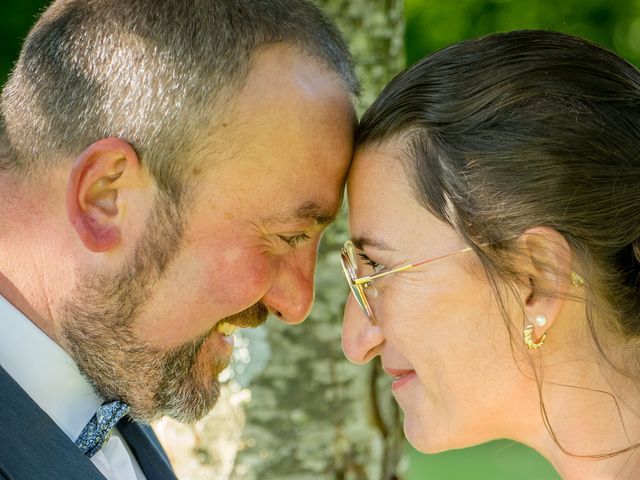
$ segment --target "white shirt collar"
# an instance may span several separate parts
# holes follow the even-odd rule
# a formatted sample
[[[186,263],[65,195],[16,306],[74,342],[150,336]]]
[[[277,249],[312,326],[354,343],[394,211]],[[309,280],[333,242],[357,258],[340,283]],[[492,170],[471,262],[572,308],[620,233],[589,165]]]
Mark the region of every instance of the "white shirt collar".
[[[103,401],[90,384],[81,374],[72,358],[55,342],[51,339],[23,314],[0,295],[0,365],[52,419],[74,442]]]

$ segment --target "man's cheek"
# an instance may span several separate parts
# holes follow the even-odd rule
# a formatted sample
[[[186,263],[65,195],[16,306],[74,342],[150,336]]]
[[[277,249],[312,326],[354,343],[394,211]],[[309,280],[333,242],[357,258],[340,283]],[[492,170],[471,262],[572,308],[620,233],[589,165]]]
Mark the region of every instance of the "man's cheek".
[[[215,292],[211,292],[217,299],[219,305],[228,305],[228,309],[232,310],[230,314],[239,312],[257,303],[270,288],[276,267],[274,259],[266,255],[258,255],[245,251],[236,256],[234,252],[224,256],[218,264],[218,268],[214,269],[208,274],[211,285],[215,285]]]

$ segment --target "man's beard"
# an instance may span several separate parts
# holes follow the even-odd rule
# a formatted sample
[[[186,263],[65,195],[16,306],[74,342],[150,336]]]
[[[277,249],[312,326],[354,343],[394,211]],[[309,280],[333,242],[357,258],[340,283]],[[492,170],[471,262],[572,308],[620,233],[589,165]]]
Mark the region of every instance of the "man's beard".
[[[133,333],[133,324],[144,306],[151,297],[155,286],[169,264],[179,252],[183,235],[183,212],[174,202],[160,194],[148,222],[144,236],[137,244],[132,258],[121,272],[112,276],[85,275],[77,289],[61,309],[62,341],[64,347],[74,359],[80,370],[106,400],[120,399],[130,405],[132,417],[149,423],[166,414],[185,423],[194,422],[206,415],[218,400],[220,389],[217,377],[226,366],[226,359],[199,361],[201,349],[214,328],[198,338],[172,349],[164,350],[145,343]],[[268,310],[260,303],[224,320],[244,326],[258,326],[266,320]]]

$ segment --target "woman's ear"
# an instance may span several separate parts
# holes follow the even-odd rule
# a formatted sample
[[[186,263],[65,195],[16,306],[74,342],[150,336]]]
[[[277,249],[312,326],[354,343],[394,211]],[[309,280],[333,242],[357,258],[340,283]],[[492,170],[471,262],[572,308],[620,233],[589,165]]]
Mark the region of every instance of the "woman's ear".
[[[77,234],[87,249],[93,252],[104,252],[112,249],[120,244],[123,219],[126,210],[118,198],[123,189],[136,188],[144,188],[146,184],[137,153],[126,141],[116,138],[106,138],[93,143],[76,158],[73,164],[68,181],[66,199],[67,215]]]
[[[564,237],[554,229],[549,227],[535,227],[525,231],[519,238],[521,245],[520,271],[525,275],[524,281],[528,283],[528,289],[525,285],[523,300],[527,322],[534,327],[533,341],[540,339],[552,326],[566,300],[571,278],[572,253],[568,243]]]

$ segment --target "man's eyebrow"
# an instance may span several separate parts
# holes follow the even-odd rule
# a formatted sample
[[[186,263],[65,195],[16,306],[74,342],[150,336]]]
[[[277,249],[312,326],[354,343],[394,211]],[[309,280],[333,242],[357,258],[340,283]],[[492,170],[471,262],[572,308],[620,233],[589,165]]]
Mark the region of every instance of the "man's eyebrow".
[[[360,236],[356,237],[352,237],[351,241],[355,247],[359,250],[363,250],[365,246],[369,246],[379,250],[396,251],[393,247],[381,240],[373,238],[366,236]]]
[[[334,210],[323,206],[315,201],[306,201],[296,209],[288,213],[280,213],[270,216],[265,220],[270,223],[285,223],[293,221],[312,221],[319,225],[326,226],[334,222],[337,214]]]
[[[333,223],[336,219],[336,213],[328,208],[322,206],[314,201],[307,201],[300,207],[298,209],[296,213],[296,217],[302,219],[312,219],[321,225],[327,225]]]

